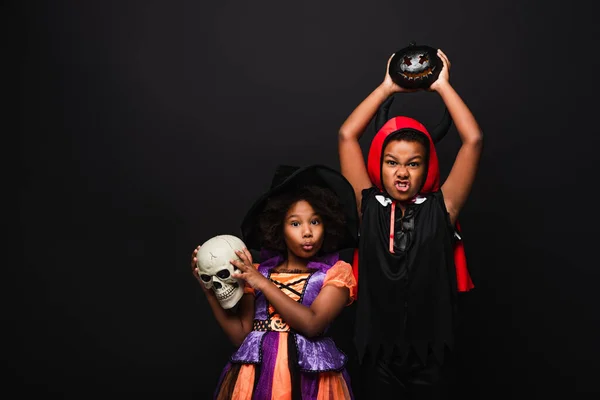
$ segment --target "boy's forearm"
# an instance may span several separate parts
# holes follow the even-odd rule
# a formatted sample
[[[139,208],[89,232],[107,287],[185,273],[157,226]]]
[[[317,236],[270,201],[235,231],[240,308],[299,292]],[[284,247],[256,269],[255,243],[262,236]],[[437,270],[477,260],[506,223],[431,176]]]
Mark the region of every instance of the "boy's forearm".
[[[375,114],[381,105],[393,92],[389,90],[384,84],[379,86],[367,96],[351,114],[342,125],[339,131],[339,136],[340,140],[345,140],[349,139],[358,140],[364,132],[368,124]]]

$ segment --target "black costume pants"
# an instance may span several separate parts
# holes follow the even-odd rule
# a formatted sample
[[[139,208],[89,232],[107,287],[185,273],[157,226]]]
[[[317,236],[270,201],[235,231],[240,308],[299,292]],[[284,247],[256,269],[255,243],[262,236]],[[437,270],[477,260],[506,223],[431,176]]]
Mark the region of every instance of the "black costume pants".
[[[431,400],[451,400],[452,366],[451,357],[448,351],[442,366],[430,351],[425,366],[412,350],[407,355],[393,357],[389,362],[385,362],[380,356],[377,360],[367,359],[360,368],[357,399],[379,399],[383,400],[392,399]]]

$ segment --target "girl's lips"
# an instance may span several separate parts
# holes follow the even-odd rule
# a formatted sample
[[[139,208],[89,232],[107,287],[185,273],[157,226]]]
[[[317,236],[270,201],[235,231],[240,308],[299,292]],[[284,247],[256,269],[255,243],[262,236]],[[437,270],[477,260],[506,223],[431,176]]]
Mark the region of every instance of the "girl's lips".
[[[303,244],[302,247],[305,251],[308,251],[312,250],[314,246],[311,244]]]

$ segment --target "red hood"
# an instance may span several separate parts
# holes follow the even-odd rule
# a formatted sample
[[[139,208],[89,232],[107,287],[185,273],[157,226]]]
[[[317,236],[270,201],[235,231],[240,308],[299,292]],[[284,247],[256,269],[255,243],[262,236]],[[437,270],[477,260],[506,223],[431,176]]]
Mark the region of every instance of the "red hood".
[[[399,116],[390,119],[381,127],[373,139],[370,146],[367,163],[368,173],[372,183],[382,191],[384,191],[381,179],[381,160],[383,152],[383,146],[390,134],[404,128],[412,128],[426,135],[429,141],[429,160],[426,181],[420,191],[421,195],[439,190],[440,182],[439,166],[437,154],[434,143],[430,134],[423,124],[414,119],[403,116]],[[467,267],[463,241],[458,239],[454,245],[454,257],[456,269],[457,285],[457,291],[462,292],[471,290],[474,286]],[[353,263],[353,272],[358,283],[358,249],[355,249]],[[457,220],[455,227],[456,231],[460,234],[461,230],[460,225]],[[393,224],[390,229],[393,231]]]
[[[416,130],[423,133],[429,139],[429,160],[426,180],[420,192],[424,194],[439,190],[439,167],[437,155],[433,141],[425,126],[416,120],[405,116],[398,116],[387,121],[376,134],[371,143],[369,151],[367,164],[368,172],[371,182],[382,191],[384,190],[381,179],[381,166],[383,150],[383,145],[390,134],[402,129],[408,128]]]

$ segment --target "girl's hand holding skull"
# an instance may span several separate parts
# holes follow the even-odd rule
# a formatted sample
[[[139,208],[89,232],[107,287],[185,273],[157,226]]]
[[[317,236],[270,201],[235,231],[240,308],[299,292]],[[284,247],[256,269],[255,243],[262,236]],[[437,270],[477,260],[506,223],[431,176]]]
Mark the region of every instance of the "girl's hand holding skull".
[[[211,290],[206,288],[204,283],[200,277],[197,265],[197,254],[199,250],[201,247],[199,244],[194,250],[191,257],[191,264],[192,272],[194,276],[200,284],[201,287],[204,292],[208,295],[214,295],[214,292]]]
[[[252,256],[246,247],[241,251],[235,251],[240,260],[231,260],[231,264],[241,272],[232,274],[232,277],[243,280],[254,289],[260,290],[264,285],[269,283],[269,280],[262,275],[255,267],[252,262]]]

